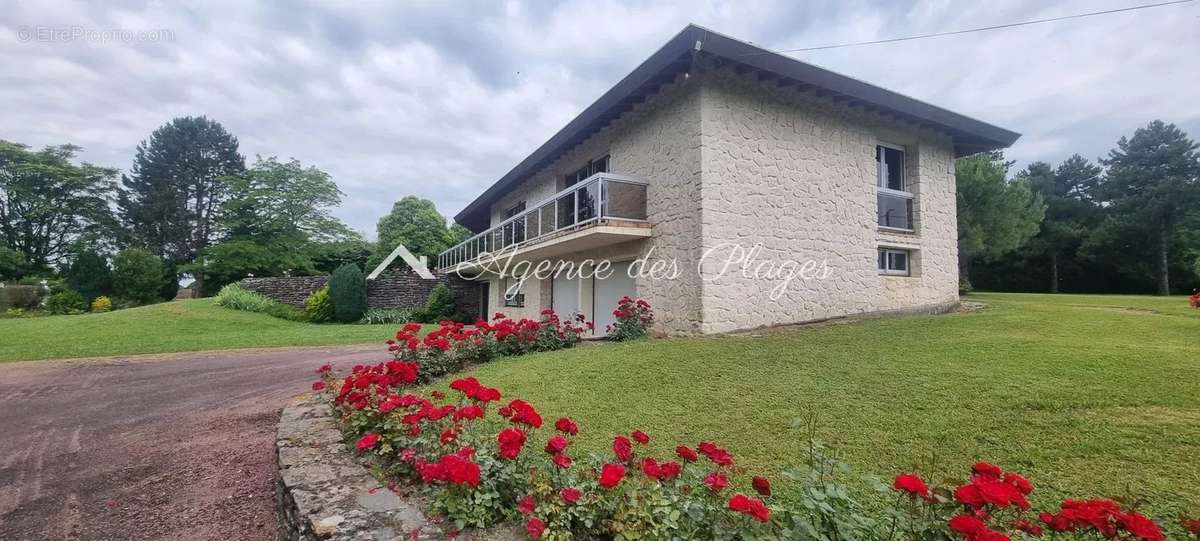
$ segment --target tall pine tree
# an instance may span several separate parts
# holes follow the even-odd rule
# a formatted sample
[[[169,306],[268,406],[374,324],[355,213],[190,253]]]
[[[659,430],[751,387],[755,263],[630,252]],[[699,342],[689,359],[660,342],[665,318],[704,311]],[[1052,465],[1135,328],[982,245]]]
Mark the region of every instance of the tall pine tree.
[[[1137,129],[1132,138],[1122,137],[1106,159],[1100,160],[1107,168],[1106,176],[1097,191],[1109,214],[1105,227],[1112,230],[1113,236],[1136,237],[1143,239],[1151,250],[1159,295],[1170,295],[1170,268],[1174,245],[1178,244],[1189,212],[1200,200],[1200,157],[1197,153],[1198,145],[1176,126],[1156,120],[1145,127]]]
[[[139,144],[130,174],[122,177],[122,188],[118,203],[121,215],[129,231],[131,244],[144,246],[172,262],[191,262],[211,243],[215,235],[218,215],[224,201],[229,196],[225,178],[244,172],[244,157],[238,153],[238,141],[219,123],[202,116],[177,118],[154,131],[149,139]],[[203,286],[203,272],[196,275],[197,287]]]
[[[1053,170],[1046,162],[1034,162],[1018,175],[1028,178],[1033,191],[1041,196],[1047,207],[1040,231],[1030,242],[1029,248],[1033,255],[1043,256],[1048,264],[1049,292],[1059,293],[1062,261],[1074,259],[1076,251],[1084,240],[1090,227],[1095,225],[1099,208],[1093,200],[1093,193],[1102,172],[1100,168],[1077,154],[1072,156]]]

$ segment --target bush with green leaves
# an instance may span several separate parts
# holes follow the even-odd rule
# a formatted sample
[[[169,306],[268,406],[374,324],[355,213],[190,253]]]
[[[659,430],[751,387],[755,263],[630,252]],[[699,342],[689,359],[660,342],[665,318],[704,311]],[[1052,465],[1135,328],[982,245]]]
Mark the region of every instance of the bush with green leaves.
[[[413,317],[414,311],[402,309],[368,308],[358,323],[365,324],[402,324],[414,321]]]
[[[57,315],[76,314],[84,313],[88,307],[87,301],[79,291],[69,290],[65,290],[53,294],[49,297],[46,303],[46,308],[49,313]]]
[[[77,291],[89,302],[100,296],[111,294],[112,290],[112,281],[111,272],[107,259],[95,251],[86,250],[79,252],[64,273],[64,277],[66,286]]]
[[[160,293],[163,287],[163,279],[164,273],[162,259],[146,250],[135,248],[130,248],[120,252],[113,260],[112,280],[114,293],[119,297],[142,304],[154,303],[160,299]]]
[[[217,305],[232,309],[266,314],[279,318],[294,321],[307,321],[308,317],[306,313],[295,307],[281,303],[260,294],[246,290],[236,283],[223,286],[216,296]]]
[[[334,309],[334,318],[338,321],[348,323],[360,320],[367,309],[367,290],[365,277],[356,264],[348,263],[337,268],[329,280],[329,287]]]
[[[274,300],[257,293],[243,289],[238,283],[232,283],[223,287],[216,296],[216,303],[220,306],[237,310],[262,313],[266,311],[272,304],[278,304]]]
[[[307,297],[305,301],[305,311],[309,321],[319,323],[328,321],[332,319],[334,314],[334,309],[328,286],[323,286]]]
[[[14,308],[24,310],[30,310],[38,308],[41,303],[42,285],[19,285],[7,285],[4,287],[0,287],[0,309],[6,309]]]
[[[462,322],[464,318],[463,314],[459,311],[452,294],[448,287],[443,283],[439,283],[430,292],[425,308],[419,314],[421,321],[427,323],[438,323],[442,321],[457,321]]]
[[[101,313],[108,312],[113,310],[113,304],[110,298],[102,295],[94,299],[91,304],[91,312],[96,313]]]

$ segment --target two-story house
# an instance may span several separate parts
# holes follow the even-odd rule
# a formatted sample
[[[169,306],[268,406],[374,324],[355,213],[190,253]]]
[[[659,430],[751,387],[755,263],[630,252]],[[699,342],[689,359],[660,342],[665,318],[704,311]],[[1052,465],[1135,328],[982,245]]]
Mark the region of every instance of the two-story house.
[[[621,295],[643,297],[653,304],[659,329],[672,334],[711,333],[883,311],[937,311],[958,305],[955,158],[1011,145],[1019,134],[692,25],[687,27],[454,217],[456,221],[479,234],[439,256],[440,271],[455,271],[483,283],[485,311],[535,318],[547,306],[560,313],[583,312],[603,332]],[[481,253],[511,255],[510,261],[551,262],[556,266],[608,260],[613,267],[604,277],[570,274],[522,280],[481,262]]]

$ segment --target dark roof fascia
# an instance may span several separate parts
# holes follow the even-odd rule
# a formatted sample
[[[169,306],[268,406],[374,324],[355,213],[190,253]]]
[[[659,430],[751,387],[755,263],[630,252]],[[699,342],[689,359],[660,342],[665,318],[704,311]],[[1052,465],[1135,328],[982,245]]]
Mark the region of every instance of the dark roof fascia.
[[[740,65],[744,69],[757,70],[802,87],[819,89],[818,93],[833,96],[834,100],[864,106],[928,128],[946,132],[953,138],[955,155],[961,156],[1008,147],[1020,137],[1018,133],[944,109],[910,97],[785,56],[695,25],[688,25],[651,56],[457,214],[454,221],[476,231],[486,228],[490,220],[490,205],[518,184],[606,125],[669,81],[679,72],[688,69],[696,56],[713,57]]]

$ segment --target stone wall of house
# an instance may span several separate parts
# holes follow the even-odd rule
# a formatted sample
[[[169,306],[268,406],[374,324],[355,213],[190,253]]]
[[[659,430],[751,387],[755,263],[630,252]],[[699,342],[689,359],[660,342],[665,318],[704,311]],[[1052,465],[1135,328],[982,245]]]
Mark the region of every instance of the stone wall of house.
[[[702,246],[707,256],[702,267],[702,331],[707,333],[816,320],[861,313],[945,306],[958,303],[955,189],[952,142],[948,136],[794,90],[789,90],[726,70],[714,70],[704,75],[702,105]],[[875,147],[880,141],[905,146],[909,188],[914,194],[915,230],[912,234],[881,232],[876,224],[876,172]],[[881,276],[876,268],[877,249],[885,245],[913,250],[912,276]],[[829,271],[825,279],[796,279],[784,287],[776,274],[785,260],[816,263]],[[757,245],[762,247],[753,262],[722,268],[731,257],[737,259],[735,244],[747,250]]]
[[[502,221],[504,210],[522,201],[530,208],[558,191],[561,177],[592,159],[610,155],[610,171],[647,182],[647,211],[653,237],[620,247],[623,256],[631,245],[637,249],[636,255],[677,261],[684,272],[675,280],[637,279],[637,294],[652,300],[656,307],[657,324],[661,330],[676,334],[697,333],[700,328],[700,285],[694,269],[700,255],[698,239],[700,234],[700,87],[695,79],[681,75],[658,93],[523,182],[492,206],[492,224]],[[501,280],[493,279],[489,291],[490,311],[501,311],[512,317],[537,318],[540,311],[551,304],[550,280],[528,281],[523,290],[526,302],[523,308],[503,308]],[[598,256],[603,250],[555,258],[563,261]],[[590,317],[589,297],[579,306]]]
[[[418,309],[424,307],[433,288],[439,283],[445,283],[454,297],[458,309],[471,319],[480,314],[480,295],[479,284],[454,275],[441,275],[438,280],[427,280],[410,271],[384,272],[374,280],[368,280],[368,306],[372,308],[403,309]],[[303,308],[305,299],[328,282],[328,276],[304,276],[300,277],[278,277],[246,278],[239,282],[243,288],[263,295],[283,303]]]

